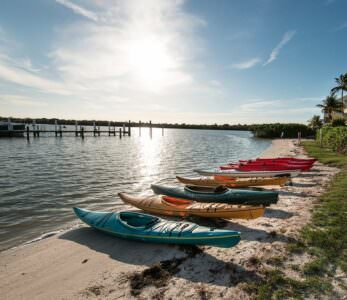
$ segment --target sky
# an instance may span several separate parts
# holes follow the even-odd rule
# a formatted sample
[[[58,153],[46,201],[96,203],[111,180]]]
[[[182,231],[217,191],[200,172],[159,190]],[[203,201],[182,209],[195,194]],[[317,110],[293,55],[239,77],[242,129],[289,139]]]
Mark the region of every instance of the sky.
[[[30,0],[2,0],[0,7],[0,117],[34,117],[122,121],[126,120],[202,124],[293,122],[305,123],[315,114],[321,113],[316,105],[329,94],[334,84],[334,78],[347,71],[347,1],[343,0],[185,0]]]

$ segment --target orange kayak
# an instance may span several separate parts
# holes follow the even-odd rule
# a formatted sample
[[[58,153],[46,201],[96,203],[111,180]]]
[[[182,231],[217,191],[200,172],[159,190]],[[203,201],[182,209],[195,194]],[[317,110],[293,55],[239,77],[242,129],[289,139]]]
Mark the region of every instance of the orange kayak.
[[[263,206],[234,205],[221,203],[204,203],[188,200],[159,195],[160,196],[138,197],[123,193],[118,193],[119,197],[126,203],[150,213],[162,215],[177,216],[185,217],[190,216],[196,216],[212,218],[237,219],[254,219],[263,216],[265,209]]]
[[[257,186],[278,185],[282,186],[291,179],[288,177],[281,177],[259,178],[228,178],[224,176],[204,177],[192,178],[188,178],[176,176],[177,180],[186,185],[191,185],[209,187],[215,187],[220,185],[224,185],[230,188],[239,188]]]

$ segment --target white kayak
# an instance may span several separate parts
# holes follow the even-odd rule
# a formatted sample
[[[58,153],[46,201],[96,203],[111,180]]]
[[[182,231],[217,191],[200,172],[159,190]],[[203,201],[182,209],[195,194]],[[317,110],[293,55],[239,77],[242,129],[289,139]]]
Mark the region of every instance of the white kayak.
[[[284,176],[289,177],[287,176],[293,177],[298,176],[300,172],[300,170],[292,170],[270,171],[248,171],[226,170],[221,170],[217,169],[215,170],[193,170],[196,172],[201,175],[206,176],[221,176],[233,178],[236,177],[280,177]]]

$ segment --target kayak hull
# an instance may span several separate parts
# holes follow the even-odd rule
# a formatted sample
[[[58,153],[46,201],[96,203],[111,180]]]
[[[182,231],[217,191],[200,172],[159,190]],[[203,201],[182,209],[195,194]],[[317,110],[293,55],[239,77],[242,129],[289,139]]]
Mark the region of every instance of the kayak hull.
[[[268,178],[255,178],[233,179],[222,177],[215,176],[215,177],[188,178],[177,176],[175,177],[182,183],[187,185],[191,185],[211,187],[216,187],[220,185],[224,185],[230,188],[242,188],[256,186],[260,186],[277,185],[282,186],[286,184],[290,180],[288,177]]]
[[[226,248],[234,246],[239,242],[241,238],[239,232],[220,229],[215,229],[197,225],[189,222],[182,222],[170,221],[140,213],[130,212],[94,212],[78,208],[74,208],[75,214],[86,224],[94,228],[120,238],[128,239],[145,242],[174,244],[193,245],[207,245]],[[119,219],[122,214],[131,215],[133,219],[139,218],[151,220],[157,221],[153,226],[145,227],[136,227],[125,224]]]
[[[221,170],[230,170],[234,169],[238,171],[247,171],[245,172],[254,171],[276,171],[291,170],[295,170],[308,171],[311,167],[311,165],[307,166],[299,165],[277,164],[261,163],[240,163],[238,164],[229,164],[221,166],[220,167]]]
[[[280,176],[287,177],[295,177],[299,175],[300,174],[300,170],[294,170],[272,171],[248,171],[250,172],[242,171],[230,170],[226,171],[218,170],[194,170],[194,171],[203,176],[222,176],[232,178],[242,178],[249,177],[247,178],[262,177],[276,177]]]
[[[241,189],[227,189],[227,191],[223,193],[205,192],[197,192],[187,188],[170,186],[165,186],[152,184],[151,187],[155,194],[164,195],[175,198],[182,199],[191,200],[199,202],[205,202],[226,203],[231,204],[254,205],[263,205],[268,206],[268,205],[277,203],[278,199],[278,193],[273,191],[260,191]]]
[[[137,197],[124,193],[119,193],[119,197],[126,203],[150,213],[159,215],[178,216],[182,217],[195,216],[210,218],[237,219],[254,219],[263,216],[265,208],[261,206],[234,205],[218,203],[204,203],[162,196]]]
[[[254,160],[240,160],[240,162],[254,161],[259,162],[281,162],[295,164],[314,164],[317,160],[318,159],[310,158],[304,158],[286,157],[278,158],[257,158]]]

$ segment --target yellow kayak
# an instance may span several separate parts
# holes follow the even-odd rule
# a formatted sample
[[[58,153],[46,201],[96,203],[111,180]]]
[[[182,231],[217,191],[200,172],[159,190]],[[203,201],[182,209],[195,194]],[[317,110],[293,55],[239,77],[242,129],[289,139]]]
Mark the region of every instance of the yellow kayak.
[[[201,186],[208,187],[215,187],[220,185],[224,185],[230,188],[239,188],[255,186],[278,185],[282,186],[291,179],[288,177],[282,177],[260,178],[238,178],[234,179],[230,178],[224,178],[221,176],[192,178],[188,178],[176,176],[177,180],[184,184],[189,185]]]
[[[265,208],[261,206],[234,205],[221,203],[204,203],[188,200],[159,195],[160,196],[137,197],[124,193],[118,193],[119,197],[126,203],[150,213],[162,215],[177,216],[185,217],[190,216],[196,216],[212,218],[237,219],[254,219],[263,216]]]

